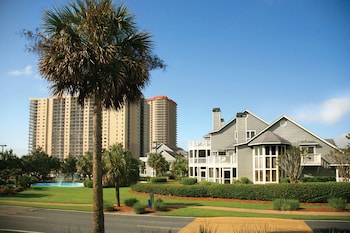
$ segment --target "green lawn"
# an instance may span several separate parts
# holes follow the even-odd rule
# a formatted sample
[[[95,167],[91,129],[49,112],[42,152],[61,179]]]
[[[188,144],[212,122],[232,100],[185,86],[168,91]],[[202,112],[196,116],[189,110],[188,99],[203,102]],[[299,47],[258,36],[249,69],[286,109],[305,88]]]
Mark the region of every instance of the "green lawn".
[[[75,188],[53,187],[34,187],[29,190],[27,190],[16,195],[8,196],[0,196],[0,205],[6,204],[19,205],[43,208],[63,209],[87,211],[92,211],[92,203],[93,197],[91,188]],[[330,219],[349,220],[349,217],[329,216],[314,216],[292,215],[269,215],[263,214],[235,212],[216,210],[209,210],[192,208],[189,206],[215,206],[241,208],[256,209],[272,209],[272,204],[262,204],[241,202],[219,201],[187,200],[180,198],[161,198],[169,206],[179,205],[183,208],[161,213],[161,215],[176,216],[210,217],[226,216],[237,217],[269,217],[295,219]],[[130,188],[121,188],[121,203],[124,203],[124,200],[128,198],[135,198],[146,205],[149,198],[148,195],[141,194],[130,192]],[[114,188],[105,188],[103,190],[105,202],[116,203],[115,190]],[[22,202],[20,203],[8,203],[6,200]],[[318,206],[308,206],[308,208],[321,208]]]

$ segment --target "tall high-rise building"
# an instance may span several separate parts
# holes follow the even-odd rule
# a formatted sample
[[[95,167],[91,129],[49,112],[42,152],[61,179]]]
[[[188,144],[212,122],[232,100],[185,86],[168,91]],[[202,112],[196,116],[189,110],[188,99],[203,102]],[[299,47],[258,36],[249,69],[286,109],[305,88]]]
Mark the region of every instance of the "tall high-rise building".
[[[153,148],[155,143],[159,144],[163,143],[170,146],[177,147],[177,104],[171,99],[165,96],[155,96],[155,97],[147,99],[148,103],[150,107],[150,132],[149,130],[150,136],[150,148]]]
[[[77,104],[77,99],[74,97],[69,97],[59,98],[54,97],[50,98],[30,98],[30,105],[29,136],[29,149],[30,151],[39,147],[51,156],[55,156],[64,159],[69,155],[80,156],[88,151],[92,151],[93,145],[93,104],[90,102],[85,103],[83,108]],[[111,110],[103,110],[102,117],[102,147],[107,149],[112,145],[116,143],[120,143],[136,157],[144,156],[149,150],[149,106],[146,99],[142,99],[138,104],[125,104],[119,111]]]

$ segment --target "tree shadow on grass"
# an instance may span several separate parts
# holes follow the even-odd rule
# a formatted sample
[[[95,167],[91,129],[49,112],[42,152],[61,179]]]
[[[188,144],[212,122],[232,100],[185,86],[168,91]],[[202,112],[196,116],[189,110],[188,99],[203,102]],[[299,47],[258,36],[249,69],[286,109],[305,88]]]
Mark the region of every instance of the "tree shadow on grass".
[[[15,195],[16,198],[21,199],[37,198],[41,198],[49,196],[45,194],[33,193],[19,193]]]
[[[8,194],[9,195],[2,195],[0,196],[2,200],[7,200],[11,199],[12,200],[23,201],[27,199],[36,198],[40,198],[49,196],[49,195],[43,192],[39,192],[41,191],[45,191],[46,190],[40,187],[33,187],[29,189],[17,192],[13,192]],[[36,192],[31,192],[31,190],[33,190]]]
[[[181,203],[166,203],[166,206],[172,208],[183,208],[193,206],[202,206],[204,205],[195,202],[191,203],[183,203],[179,202]]]

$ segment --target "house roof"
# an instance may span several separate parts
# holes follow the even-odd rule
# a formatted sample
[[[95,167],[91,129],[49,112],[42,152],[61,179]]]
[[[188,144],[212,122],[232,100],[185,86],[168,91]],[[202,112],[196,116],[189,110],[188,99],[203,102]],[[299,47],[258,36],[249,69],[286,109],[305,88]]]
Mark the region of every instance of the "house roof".
[[[236,121],[237,115],[236,113],[236,117],[233,118],[229,121],[223,125],[223,126],[216,130],[213,130],[209,132],[205,135],[204,134],[204,138],[209,137],[211,133],[212,134],[217,133],[219,132],[229,125],[233,122]],[[268,125],[268,123],[259,117],[247,110],[245,110],[239,113],[243,113],[251,115],[258,119],[267,125]]]
[[[284,119],[289,121],[291,122],[311,135],[328,145],[332,148],[334,149],[338,149],[336,145],[332,143],[328,140],[326,140],[320,137],[314,133],[300,125],[290,118],[285,115],[282,115],[269,125],[263,130],[248,142],[248,145],[251,145],[254,140],[258,138],[266,132],[274,125]],[[246,143],[241,143],[244,144]]]
[[[249,146],[259,145],[274,144],[291,145],[291,143],[287,140],[280,136],[270,131],[266,131],[251,141],[248,145]]]

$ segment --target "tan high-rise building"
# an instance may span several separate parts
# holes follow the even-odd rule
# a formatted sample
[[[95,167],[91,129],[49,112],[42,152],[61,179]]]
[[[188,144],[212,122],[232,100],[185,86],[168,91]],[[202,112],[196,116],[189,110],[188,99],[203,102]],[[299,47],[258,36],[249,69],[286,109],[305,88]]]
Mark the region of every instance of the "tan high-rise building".
[[[88,151],[92,152],[93,144],[93,126],[92,122],[93,116],[93,105],[88,101],[83,108],[78,105],[75,97],[70,97],[60,98],[53,97],[51,98],[30,98],[30,105],[29,144],[29,151],[41,147],[47,154],[64,159],[69,155],[80,156]],[[137,104],[127,104],[118,111],[112,110],[104,110],[102,116],[102,148],[108,149],[112,144],[120,143],[136,157],[144,156],[149,150],[149,107],[146,100],[144,99]]]
[[[162,143],[167,144],[165,145],[176,147],[177,145],[177,106],[176,102],[165,96],[155,96],[155,97],[147,99],[150,109],[150,148],[153,148],[155,143],[159,144]]]

